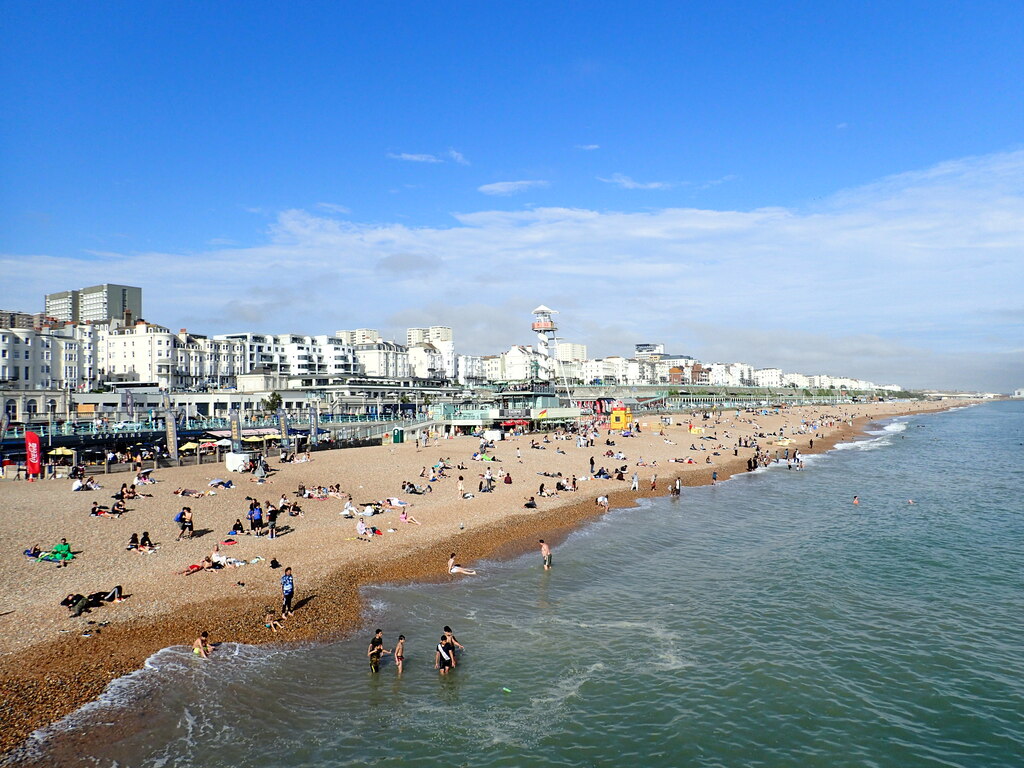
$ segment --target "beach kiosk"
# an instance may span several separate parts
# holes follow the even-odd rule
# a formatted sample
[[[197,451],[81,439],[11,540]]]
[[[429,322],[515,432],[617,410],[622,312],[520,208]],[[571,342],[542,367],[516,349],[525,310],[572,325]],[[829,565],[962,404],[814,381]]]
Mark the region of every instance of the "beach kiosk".
[[[617,406],[612,409],[610,416],[609,428],[616,430],[623,430],[628,429],[633,420],[631,408],[624,406]]]

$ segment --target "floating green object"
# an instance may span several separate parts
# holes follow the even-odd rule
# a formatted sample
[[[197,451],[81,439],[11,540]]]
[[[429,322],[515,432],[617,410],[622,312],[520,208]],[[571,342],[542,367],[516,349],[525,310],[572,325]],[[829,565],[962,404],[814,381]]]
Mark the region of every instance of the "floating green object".
[[[511,689],[507,688],[508,687],[503,687],[502,690],[507,693],[511,693],[512,692]]]

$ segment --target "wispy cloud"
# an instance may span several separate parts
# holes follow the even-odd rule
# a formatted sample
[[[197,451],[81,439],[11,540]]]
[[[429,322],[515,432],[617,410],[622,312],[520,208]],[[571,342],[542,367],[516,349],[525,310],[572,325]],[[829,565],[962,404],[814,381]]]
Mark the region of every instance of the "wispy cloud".
[[[731,182],[736,180],[738,176],[734,174],[728,174],[718,178],[697,184],[696,188],[701,190],[710,188]]]
[[[449,226],[411,226],[400,221],[362,222],[306,210],[277,211],[263,243],[242,247],[206,247],[193,252],[93,252],[87,255],[0,254],[0,274],[17,274],[19,279],[4,285],[4,301],[17,309],[37,307],[41,295],[68,285],[89,285],[132,274],[145,291],[147,320],[212,334],[238,331],[324,333],[339,327],[375,327],[404,338],[402,323],[452,325],[460,353],[485,354],[530,341],[528,312],[540,302],[561,310],[562,336],[589,345],[593,355],[627,354],[635,341],[661,341],[674,353],[805,372],[857,376],[883,383],[1008,391],[1024,384],[1024,301],[1018,288],[1024,283],[1024,150],[955,160],[836,193],[806,208],[605,210],[555,206],[472,211],[457,215]],[[609,270],[624,264],[615,274],[617,295],[643,297],[624,311],[590,297],[607,295]],[[267,301],[267,287],[321,308],[315,314],[294,313],[294,301]],[[197,274],[232,274],[232,281],[195,280]],[[346,288],[346,302],[334,300]]]
[[[452,148],[447,149],[447,156],[454,162],[461,165],[469,166],[470,163],[463,154]]]
[[[387,153],[388,158],[410,162],[427,163],[443,163],[442,159],[433,154],[395,153]]]
[[[575,149],[583,151],[592,151],[600,149],[600,145],[596,144],[575,144]]]
[[[522,180],[518,181],[513,181],[499,182],[483,185],[478,187],[478,191],[488,195],[511,195],[534,188],[547,187],[550,183],[545,180]]]
[[[615,184],[625,189],[644,189],[648,190],[661,189],[668,189],[678,185],[670,182],[639,182],[626,175],[619,173],[615,173],[607,178],[597,176],[598,180],[606,183]]]
[[[330,212],[340,214],[350,214],[351,210],[345,206],[337,204],[325,202],[320,202],[316,204],[317,208]]]

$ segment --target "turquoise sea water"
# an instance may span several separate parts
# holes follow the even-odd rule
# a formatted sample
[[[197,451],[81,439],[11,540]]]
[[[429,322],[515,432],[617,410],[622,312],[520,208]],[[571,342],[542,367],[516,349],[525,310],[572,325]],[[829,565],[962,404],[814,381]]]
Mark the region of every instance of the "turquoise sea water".
[[[612,513],[557,543],[554,570],[543,572],[538,554],[477,564],[481,575],[447,583],[373,588],[367,630],[348,641],[293,650],[224,646],[211,662],[197,662],[183,648],[167,649],[150,659],[145,670],[116,682],[103,700],[39,735],[36,756],[50,764],[114,766],[330,766],[339,765],[564,766],[1022,766],[1024,758],[1024,402],[1002,402],[881,424],[867,438],[808,460],[805,471],[770,469]],[[400,632],[408,637],[406,673],[399,679],[389,661],[376,677],[368,672],[364,650],[375,625],[383,628],[389,648]],[[467,647],[455,672],[442,680],[433,669],[433,646],[446,623]]]

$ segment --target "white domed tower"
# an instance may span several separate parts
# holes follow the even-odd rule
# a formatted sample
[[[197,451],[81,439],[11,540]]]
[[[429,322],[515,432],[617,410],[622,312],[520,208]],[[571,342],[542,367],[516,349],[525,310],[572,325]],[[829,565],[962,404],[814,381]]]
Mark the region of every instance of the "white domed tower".
[[[534,312],[534,323],[531,327],[537,335],[537,352],[546,359],[541,363],[545,368],[546,379],[553,380],[555,371],[555,359],[558,349],[555,334],[556,329],[554,319],[551,315],[559,313],[557,311],[541,304]]]

